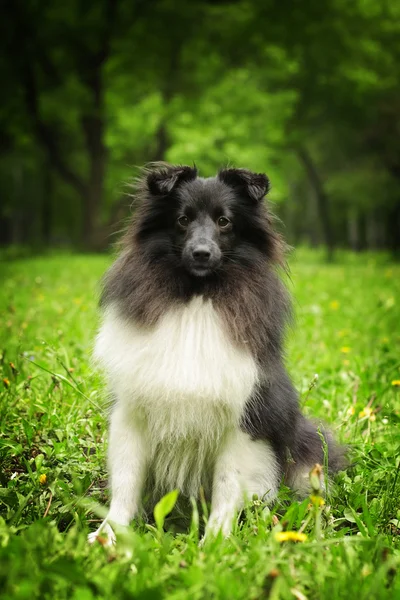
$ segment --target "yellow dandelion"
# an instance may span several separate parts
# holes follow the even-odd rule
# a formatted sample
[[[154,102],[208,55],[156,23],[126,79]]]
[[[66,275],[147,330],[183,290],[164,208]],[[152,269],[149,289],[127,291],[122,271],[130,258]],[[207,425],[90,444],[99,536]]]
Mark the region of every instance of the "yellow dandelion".
[[[355,414],[355,410],[354,406],[350,406],[352,407],[349,407],[347,411],[347,415],[352,416]]]
[[[369,407],[365,407],[364,409],[359,412],[359,418],[363,418],[366,417],[370,418],[373,413],[373,410]]]
[[[325,503],[324,499],[320,496],[316,495],[311,495],[310,498],[312,502],[315,506],[324,506],[325,504]]]
[[[279,542],[291,541],[296,542],[303,542],[307,540],[307,535],[303,533],[295,532],[297,531],[286,531],[284,532],[276,532],[275,535],[275,539]]]
[[[45,485],[47,482],[47,478],[46,474],[41,474],[39,477],[39,482],[41,485]]]
[[[396,379],[398,380],[392,380],[391,385],[395,387],[400,387],[400,379]]]
[[[338,310],[338,309],[340,305],[338,301],[336,300],[334,300],[330,302],[330,308],[333,310]]]
[[[347,346],[342,346],[344,347],[341,347],[340,351],[345,354],[349,353],[351,352],[351,348]]]
[[[5,388],[9,388],[10,386],[10,382],[8,378],[3,378],[3,384]]]
[[[348,359],[344,359],[342,362],[344,366],[348,366],[350,365],[350,361]]]

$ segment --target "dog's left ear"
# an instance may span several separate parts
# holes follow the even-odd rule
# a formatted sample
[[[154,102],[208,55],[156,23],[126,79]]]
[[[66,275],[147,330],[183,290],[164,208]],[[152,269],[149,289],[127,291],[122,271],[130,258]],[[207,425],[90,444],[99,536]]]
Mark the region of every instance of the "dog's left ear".
[[[245,169],[233,169],[223,169],[218,174],[218,178],[227,185],[244,193],[252,200],[256,202],[260,202],[268,192],[270,188],[270,182],[268,178],[265,174],[257,174]]]
[[[187,166],[175,166],[166,164],[159,167],[158,166],[149,172],[147,176],[147,184],[151,194],[164,196],[169,194],[179,185],[185,182],[193,181],[197,176],[197,169]]]

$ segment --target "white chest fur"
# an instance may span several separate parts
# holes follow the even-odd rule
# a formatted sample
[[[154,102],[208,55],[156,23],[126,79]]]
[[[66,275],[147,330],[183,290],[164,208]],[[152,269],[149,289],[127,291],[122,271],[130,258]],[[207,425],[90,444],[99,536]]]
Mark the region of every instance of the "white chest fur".
[[[96,341],[95,355],[108,374],[112,389],[119,401],[130,407],[133,418],[147,432],[148,440],[156,453],[169,455],[175,447],[181,454],[188,451],[201,462],[215,452],[225,433],[238,425],[245,405],[257,380],[257,365],[250,353],[233,345],[223,327],[221,321],[210,300],[195,297],[190,303],[168,310],[155,328],[144,328],[122,318],[114,306],[108,309]]]

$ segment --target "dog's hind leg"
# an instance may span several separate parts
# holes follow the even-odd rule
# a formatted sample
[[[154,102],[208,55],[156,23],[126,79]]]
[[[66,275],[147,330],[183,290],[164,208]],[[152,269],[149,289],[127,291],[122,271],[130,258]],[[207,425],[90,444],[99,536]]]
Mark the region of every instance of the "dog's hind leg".
[[[147,454],[144,436],[138,429],[123,405],[117,403],[114,408],[111,417],[109,440],[108,460],[111,485],[111,503],[109,512],[106,518],[97,531],[89,534],[88,540],[91,544],[102,534],[106,534],[109,545],[115,542],[115,534],[111,525],[126,527],[137,513],[142,493],[147,463]]]
[[[279,487],[281,471],[274,451],[268,442],[259,440],[252,440],[249,435],[238,429],[228,440],[217,459],[214,473],[212,497],[212,507],[209,520],[206,529],[206,538],[211,534],[217,534],[220,530],[226,538],[230,534],[235,516],[243,506],[245,501],[251,499],[255,493],[260,498],[272,500],[275,496]]]

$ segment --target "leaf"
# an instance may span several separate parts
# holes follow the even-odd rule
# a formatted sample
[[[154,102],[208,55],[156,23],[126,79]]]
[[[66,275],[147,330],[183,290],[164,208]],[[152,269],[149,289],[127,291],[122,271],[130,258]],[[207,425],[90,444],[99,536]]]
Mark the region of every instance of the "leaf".
[[[172,511],[176,503],[179,494],[179,490],[175,489],[164,496],[156,505],[154,509],[154,516],[158,530],[162,531],[164,524],[165,519],[168,514]]]
[[[368,537],[368,532],[363,522],[361,521],[360,516],[353,508],[349,507],[349,509],[345,509],[344,514],[346,520],[357,525],[358,528],[363,537]]]
[[[368,530],[368,535],[369,533],[370,537],[374,537],[376,534],[375,528],[371,517],[371,513],[369,508],[368,508],[365,496],[362,496],[361,501],[362,506],[362,510],[364,521]]]
[[[388,522],[392,525],[397,529],[400,530],[400,520],[398,519],[392,519]]]
[[[343,513],[345,518],[348,522],[355,523],[356,523],[356,519],[355,519],[353,514],[351,510],[347,508],[346,508]]]

